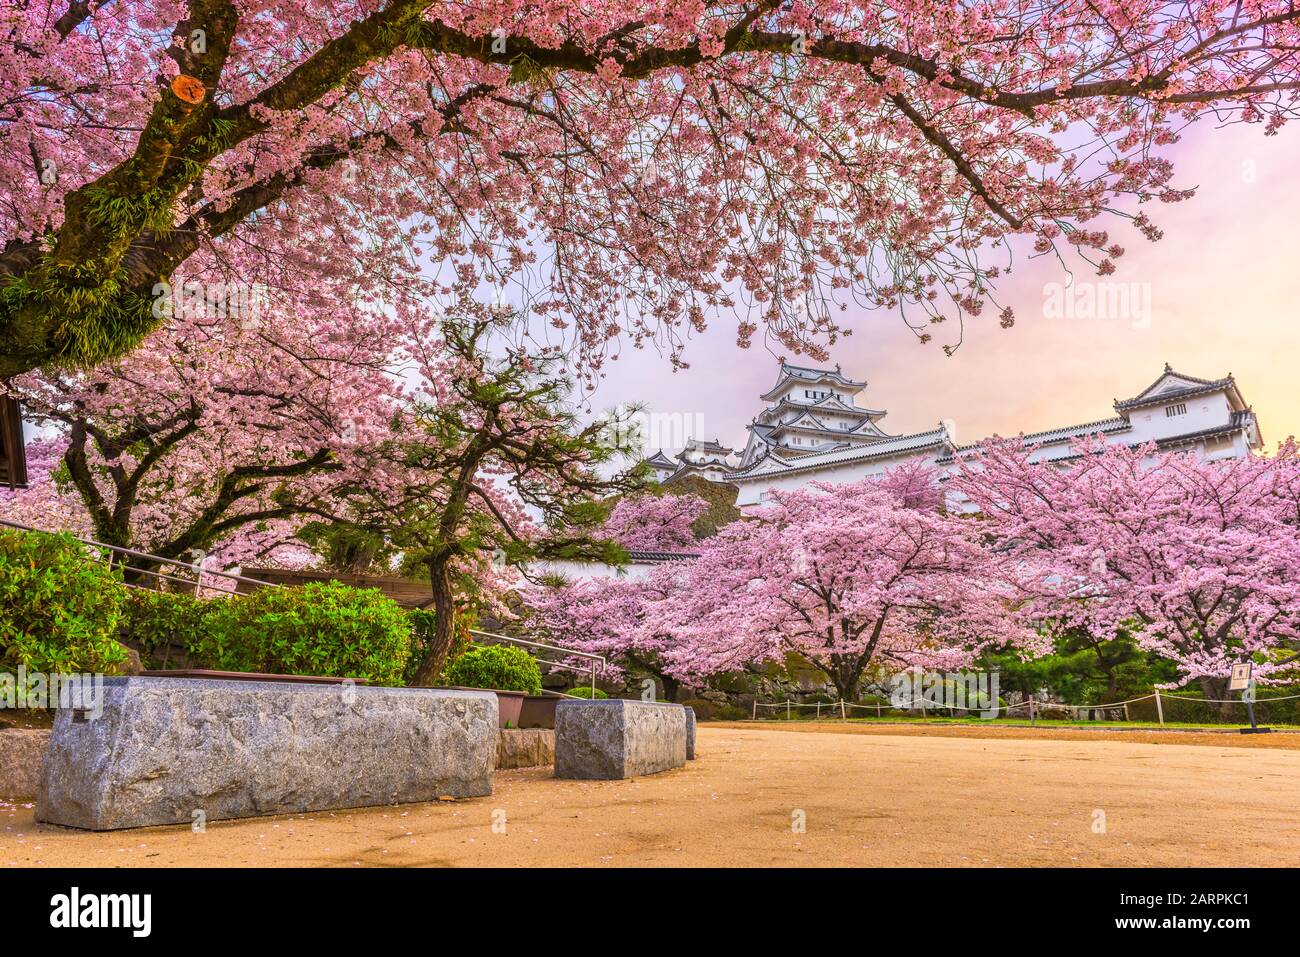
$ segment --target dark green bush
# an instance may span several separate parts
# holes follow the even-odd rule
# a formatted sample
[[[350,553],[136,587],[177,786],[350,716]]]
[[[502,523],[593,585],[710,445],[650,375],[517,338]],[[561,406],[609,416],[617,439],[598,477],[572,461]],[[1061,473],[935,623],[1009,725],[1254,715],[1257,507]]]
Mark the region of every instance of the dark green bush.
[[[574,697],[588,699],[592,699],[592,689],[591,685],[585,685],[570,689],[567,694]],[[607,699],[608,695],[603,691],[596,687],[595,692],[595,699]]]
[[[88,553],[88,548],[69,534],[56,535],[0,530],[0,668],[12,669],[21,665],[29,670],[48,673],[103,672],[127,660],[127,652],[116,640],[125,590],[120,573]]]
[[[161,669],[186,665],[211,666],[209,661],[191,659],[189,649],[200,647],[209,626],[208,612],[220,606],[187,594],[135,589],[130,591],[126,601],[123,632],[128,643],[137,649],[146,668]]]
[[[445,668],[443,674],[444,682],[448,685],[488,689],[520,691],[535,695],[541,693],[541,672],[536,660],[521,648],[497,645],[474,645]]]
[[[410,649],[411,623],[403,609],[376,589],[359,589],[331,581],[286,588],[263,588],[247,596],[212,600],[201,636],[191,647],[196,657],[221,670],[361,678],[382,685],[401,685]]]

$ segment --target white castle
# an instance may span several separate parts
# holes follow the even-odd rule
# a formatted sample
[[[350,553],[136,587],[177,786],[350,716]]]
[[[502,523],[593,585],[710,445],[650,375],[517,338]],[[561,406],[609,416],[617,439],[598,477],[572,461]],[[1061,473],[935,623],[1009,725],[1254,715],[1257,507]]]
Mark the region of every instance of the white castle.
[[[892,436],[879,426],[887,412],[857,404],[868,383],[847,378],[838,365],[832,370],[789,365],[782,359],[776,384],[760,397],[769,405],[748,425],[749,439],[740,455],[716,441],[693,440],[673,459],[661,450],[645,460],[660,482],[670,483],[692,474],[738,486],[737,507],[761,504],[769,489],[795,489],[811,481],[850,483],[916,459],[927,461],[942,470],[953,464],[954,454],[976,447],[958,445],[949,423],[925,432]],[[1154,441],[1159,448],[1191,450],[1207,458],[1241,457],[1263,445],[1256,415],[1245,402],[1232,375],[1217,379],[1204,379],[1178,373],[1166,364],[1159,378],[1133,398],[1113,401],[1114,417],[1020,436],[1026,446],[1036,446],[1035,460],[1063,460],[1075,454],[1070,442],[1079,437],[1098,434],[1108,443],[1138,446]]]

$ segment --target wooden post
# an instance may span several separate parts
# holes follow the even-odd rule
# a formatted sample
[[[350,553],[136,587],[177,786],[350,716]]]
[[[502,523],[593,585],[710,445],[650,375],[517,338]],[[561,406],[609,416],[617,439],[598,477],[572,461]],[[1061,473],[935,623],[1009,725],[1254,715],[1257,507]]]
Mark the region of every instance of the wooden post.
[[[791,703],[789,698],[787,698],[787,719],[791,718]]]
[[[1164,721],[1162,703],[1160,694],[1160,690],[1158,687],[1154,689],[1155,691],[1155,700],[1157,709],[1158,719],[1160,726],[1164,726]]]
[[[1129,707],[1127,702],[1123,704],[1124,719],[1126,722],[1130,721]]]
[[[817,703],[817,708],[816,719],[820,721],[820,700]]]
[[[879,700],[877,700],[876,705],[877,712],[877,716],[879,719],[882,715],[881,708],[881,704]]]
[[[752,714],[752,720],[756,720],[757,708],[757,700],[756,695],[753,703]]]
[[[1031,726],[1036,723],[1036,717],[1035,700],[1031,694],[1029,697],[1029,710],[1031,722]]]
[[[842,720],[846,720],[846,709],[845,702],[841,698],[840,703],[841,716]]]

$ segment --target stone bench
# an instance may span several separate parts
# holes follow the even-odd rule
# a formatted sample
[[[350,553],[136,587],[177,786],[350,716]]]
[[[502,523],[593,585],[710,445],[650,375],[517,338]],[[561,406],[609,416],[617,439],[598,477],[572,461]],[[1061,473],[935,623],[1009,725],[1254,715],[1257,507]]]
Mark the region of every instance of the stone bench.
[[[686,717],[687,727],[687,743],[686,754],[687,760],[694,760],[696,756],[695,752],[696,736],[696,715],[692,706],[683,706]]]
[[[619,699],[593,701],[565,700],[557,705],[555,727],[555,777],[575,779],[619,779],[651,774],[683,766],[687,759],[687,715],[681,705]]]
[[[57,716],[40,786],[35,818],[46,823],[101,830],[425,801],[490,794],[497,742],[497,698],[488,692],[148,677],[105,678],[101,715],[62,708]]]

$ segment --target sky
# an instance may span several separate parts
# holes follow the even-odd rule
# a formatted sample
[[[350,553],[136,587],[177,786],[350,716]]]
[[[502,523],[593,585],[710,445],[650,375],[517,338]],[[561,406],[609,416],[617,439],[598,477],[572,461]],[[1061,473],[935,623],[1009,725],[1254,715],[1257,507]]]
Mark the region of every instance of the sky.
[[[1145,208],[1165,236],[1151,244],[1124,220],[1111,216],[1104,226],[1126,250],[1113,275],[1100,280],[1085,264],[1075,270],[1073,291],[1064,292],[1065,273],[1056,259],[1018,257],[998,288],[999,300],[1015,308],[1015,327],[999,329],[996,310],[967,323],[965,342],[952,357],[944,356],[939,339],[922,346],[894,312],[858,310],[844,315],[854,334],[833,347],[829,366],[839,362],[847,376],[868,382],[858,404],[889,410],[881,425],[890,434],[927,430],[947,420],[962,443],[1113,417],[1112,401],[1135,396],[1155,380],[1167,362],[1177,371],[1207,379],[1234,374],[1244,397],[1257,411],[1266,447],[1300,431],[1300,126],[1286,125],[1276,136],[1265,137],[1262,125],[1216,128],[1201,122],[1167,154],[1175,163],[1174,187],[1198,187],[1197,196],[1180,204],[1149,203]],[[746,424],[765,406],[758,397],[775,383],[780,344],[736,348],[734,328],[720,319],[687,346],[686,358],[692,368],[674,373],[666,359],[651,350],[625,349],[590,399],[595,410],[641,401],[652,411],[650,445],[680,447],[687,432],[743,449]],[[1084,282],[1124,284],[1131,300],[1127,315],[1094,317],[1061,312],[1064,299],[1086,307]],[[818,364],[789,354],[790,361]]]

